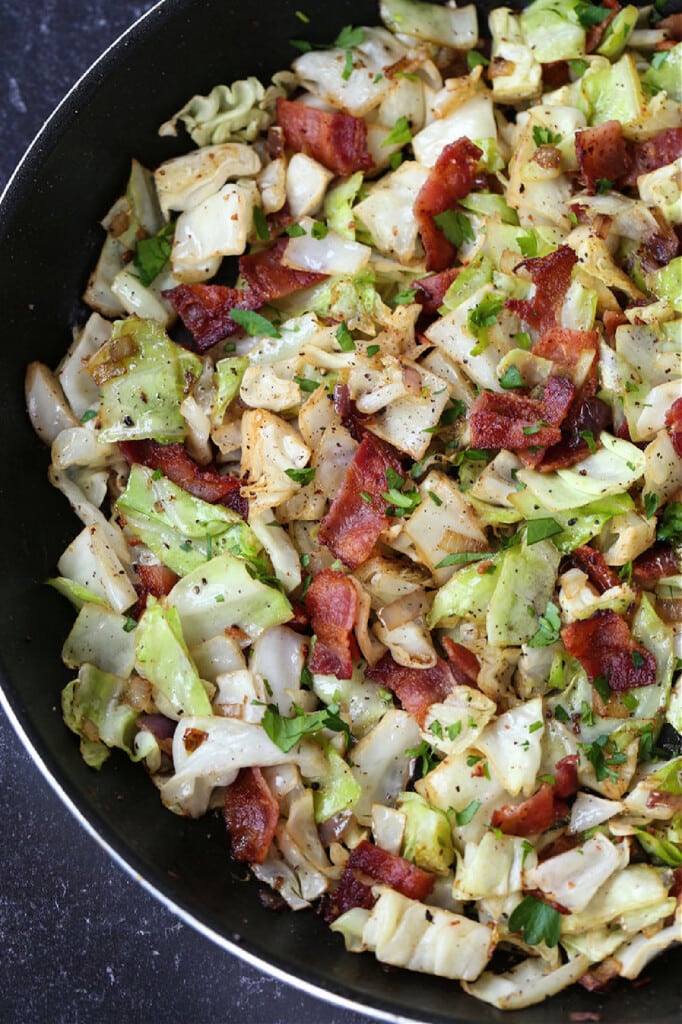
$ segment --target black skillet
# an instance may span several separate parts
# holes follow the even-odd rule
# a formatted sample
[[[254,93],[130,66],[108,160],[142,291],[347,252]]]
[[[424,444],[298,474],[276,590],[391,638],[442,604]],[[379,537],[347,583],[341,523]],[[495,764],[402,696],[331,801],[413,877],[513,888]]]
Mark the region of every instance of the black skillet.
[[[55,114],[34,144],[0,205],[0,274],[4,336],[0,396],[4,465],[0,480],[0,640],[5,706],[27,745],[60,794],[119,861],[189,922],[227,949],[317,994],[392,1020],[467,1022],[498,1020],[504,1015],[465,996],[454,983],[384,968],[371,958],[343,954],[341,943],[314,914],[276,914],[262,907],[255,883],[244,883],[226,860],[226,841],[215,820],[187,822],[163,811],[154,789],[126,759],[115,757],[97,774],[80,760],[77,744],[53,709],[66,678],[58,654],[73,617],[66,603],[40,582],[53,572],[56,560],[78,528],[63,499],[46,484],[47,453],[34,436],[24,413],[23,378],[26,362],[36,358],[54,367],[68,344],[70,325],[83,322],[87,312],[77,300],[102,241],[97,222],[124,186],[131,155],[150,166],[182,150],[183,143],[157,137],[156,128],[192,94],[253,73],[264,79],[295,55],[286,40],[304,35],[314,41],[330,41],[344,24],[376,23],[376,3],[357,0],[305,4],[312,22],[304,27],[295,12],[301,0],[248,4],[220,0],[164,0],[99,61]],[[680,1013],[679,952],[660,959],[645,971],[651,983],[641,988],[623,985],[598,1000],[577,989],[522,1013],[506,1015],[505,1020],[548,1024],[570,1020],[569,1014],[599,1010],[604,1022],[677,1021]],[[483,14],[492,4],[479,2]]]

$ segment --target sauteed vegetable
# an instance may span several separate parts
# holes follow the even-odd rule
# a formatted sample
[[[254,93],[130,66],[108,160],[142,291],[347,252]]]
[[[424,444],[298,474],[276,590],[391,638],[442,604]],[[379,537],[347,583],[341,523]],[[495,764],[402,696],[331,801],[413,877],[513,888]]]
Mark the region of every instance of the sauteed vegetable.
[[[50,582],[78,612],[62,653],[74,677],[62,694],[63,716],[93,770],[117,749],[145,767],[170,811],[191,817],[221,813],[232,852],[293,911],[316,906],[352,952],[370,951],[384,963],[459,980],[468,993],[505,1010],[530,1006],[576,982],[599,990],[612,978],[636,979],[650,959],[682,940],[682,42],[682,15],[571,0],[536,0],[522,12],[494,10],[484,40],[474,7],[381,0],[381,27],[348,26],[325,48],[307,43],[304,11],[293,66],[265,84],[252,77],[193,97],[160,131],[187,139],[187,151],[149,170],[134,160],[126,190],[102,221],[107,236],[83,297],[93,311],[55,371],[33,362],[27,373],[28,413],[52,453],[49,475],[84,523]]]

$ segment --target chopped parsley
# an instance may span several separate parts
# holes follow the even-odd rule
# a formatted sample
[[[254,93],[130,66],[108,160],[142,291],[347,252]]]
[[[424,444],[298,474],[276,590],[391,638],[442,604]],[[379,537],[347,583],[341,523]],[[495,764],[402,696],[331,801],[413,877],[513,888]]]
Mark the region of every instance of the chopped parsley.
[[[509,931],[514,932],[522,932],[523,940],[529,945],[537,945],[544,942],[548,947],[554,947],[558,944],[561,931],[561,914],[552,907],[532,895],[526,895],[509,916]]]
[[[253,311],[238,309],[231,309],[230,316],[232,320],[244,329],[249,336],[257,336],[262,335],[274,338],[280,338],[281,336],[279,331],[273,323],[263,316]]]
[[[603,22],[609,15],[611,11],[600,6],[589,3],[579,2],[575,9],[578,20],[582,27],[588,29]]]
[[[440,229],[451,244],[458,249],[466,242],[472,242],[475,238],[474,230],[468,217],[463,213],[452,210],[447,210],[433,217],[436,226]]]
[[[524,385],[523,379],[519,370],[516,366],[510,365],[499,379],[500,386],[505,389],[511,389],[525,386]]]
[[[380,350],[380,346],[376,344],[372,344],[367,347],[367,354],[370,358],[377,354]]]
[[[382,147],[406,145],[412,141],[412,136],[409,122],[406,116],[402,116],[397,119],[391,131],[383,142]]]
[[[477,552],[458,552],[446,556],[436,565],[436,569],[445,568],[455,565],[461,565],[468,564],[486,559],[490,559],[490,552],[485,552],[481,553]]]
[[[660,541],[667,541],[672,543],[676,543],[682,540],[682,503],[674,500],[666,505],[658,523],[657,532],[657,539]]]
[[[290,237],[294,238],[299,237],[306,235],[306,231],[301,225],[297,224],[293,224],[285,228],[285,233]]]
[[[413,303],[417,290],[413,288],[404,290],[395,295],[390,303],[394,306]]]
[[[346,322],[344,320],[339,326],[336,332],[335,337],[342,351],[347,352],[355,351],[356,346]]]
[[[457,827],[462,827],[468,824],[473,818],[479,809],[481,805],[480,801],[472,800],[465,808],[460,811],[455,811],[454,816]]]
[[[135,247],[134,264],[143,287],[148,287],[163,269],[170,258],[175,225],[170,222],[165,225],[153,236],[137,240]]]
[[[306,714],[300,707],[293,705],[294,717],[290,718],[281,715],[275,705],[269,704],[266,709],[261,722],[262,727],[273,743],[286,753],[299,744],[302,739],[326,729],[336,732],[343,732],[350,738],[349,726],[339,717],[339,705],[329,704],[326,709]]]
[[[310,483],[314,479],[316,471],[314,467],[308,467],[299,469],[293,468],[284,470],[287,476],[294,481],[303,485],[304,486]]]
[[[558,607],[554,603],[550,601],[547,605],[544,615],[540,615],[538,619],[539,627],[528,643],[529,647],[537,648],[549,646],[558,641],[560,636],[561,621]]]
[[[557,145],[562,139],[562,135],[554,133],[550,128],[542,126],[534,125],[532,133],[535,144],[539,147],[545,145]]]
[[[323,240],[327,235],[329,229],[325,223],[318,221],[314,221],[311,230],[311,235],[314,239]]]
[[[526,541],[528,545],[534,544],[563,532],[563,528],[557,521],[550,517],[545,517],[529,520],[526,529]]]
[[[648,519],[654,516],[659,506],[660,500],[658,495],[654,493],[648,493],[643,495],[644,510]]]
[[[253,221],[257,236],[260,241],[266,241],[270,240],[270,230],[264,212],[260,206],[255,205],[253,208]]]
[[[478,51],[474,50],[467,51],[467,66],[470,71],[474,69],[477,66],[488,66],[491,61]]]

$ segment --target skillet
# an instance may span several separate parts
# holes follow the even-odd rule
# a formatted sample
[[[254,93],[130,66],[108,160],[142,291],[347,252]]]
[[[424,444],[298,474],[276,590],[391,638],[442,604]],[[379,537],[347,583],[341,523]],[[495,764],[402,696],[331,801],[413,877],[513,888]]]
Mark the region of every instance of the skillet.
[[[383,970],[372,958],[344,956],[340,942],[311,914],[273,914],[261,906],[255,884],[243,884],[226,859],[226,842],[215,821],[186,822],[163,811],[154,790],[125,759],[113,759],[98,775],[86,768],[53,706],[67,677],[59,662],[59,649],[72,619],[68,606],[39,582],[53,572],[56,558],[77,530],[62,498],[46,484],[47,453],[33,435],[24,414],[22,384],[25,363],[34,357],[54,366],[68,344],[68,327],[86,318],[78,298],[102,240],[96,223],[123,186],[132,154],[150,166],[182,150],[186,143],[157,138],[156,127],[192,93],[208,91],[214,83],[254,74],[264,78],[293,58],[287,39],[304,34],[317,42],[333,38],[343,24],[376,22],[376,3],[347,0],[318,8],[304,32],[292,2],[262,3],[258,9],[236,2],[164,0],[94,67],[43,131],[11,185],[0,207],[0,272],[5,330],[12,343],[5,346],[0,400],[6,462],[0,486],[0,516],[5,542],[0,547],[0,643],[4,696],[15,723],[58,790],[117,859],[186,918],[225,947],[331,999],[349,1001],[371,1012],[432,1021],[485,1021],[499,1018],[497,1012],[466,998],[451,982]],[[599,1002],[578,990],[508,1020],[565,1021],[570,1011],[601,1010],[606,1021],[675,1020],[679,1011],[679,983],[674,971],[679,955],[655,963],[648,972],[653,984],[645,989],[622,988]]]

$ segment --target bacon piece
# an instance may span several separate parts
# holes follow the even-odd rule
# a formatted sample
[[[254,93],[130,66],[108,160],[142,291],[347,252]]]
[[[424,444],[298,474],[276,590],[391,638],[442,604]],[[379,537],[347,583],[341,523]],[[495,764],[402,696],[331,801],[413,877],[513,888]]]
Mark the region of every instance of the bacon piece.
[[[630,170],[631,159],[623,132],[623,126],[620,121],[604,121],[602,124],[576,132],[576,154],[580,170],[586,185],[591,191],[595,191],[599,178],[604,178],[608,181],[620,181]]]
[[[230,508],[244,518],[248,516],[248,503],[240,494],[241,481],[235,477],[218,473],[214,468],[202,468],[191,458],[182,444],[163,444],[150,440],[128,442],[120,442],[119,447],[124,458],[130,463],[139,463],[153,469],[159,469],[173,482],[194,496],[213,504],[218,503]]]
[[[350,397],[350,392],[347,384],[335,384],[333,395],[335,411],[340,418],[343,426],[349,431],[354,440],[361,442],[367,434],[374,438],[369,427],[371,417],[359,412],[354,402]]]
[[[571,558],[576,567],[586,574],[590,581],[600,594],[614,587],[619,586],[621,582],[616,572],[606,564],[602,554],[588,545],[584,545],[576,548],[572,553]]]
[[[414,301],[419,303],[422,307],[422,313],[426,316],[432,317],[437,315],[439,309],[442,305],[444,296],[450,286],[462,269],[461,267],[450,267],[438,273],[412,281],[412,288],[416,289]]]
[[[547,830],[568,814],[568,807],[563,802],[555,800],[554,788],[549,782],[544,782],[536,793],[525,801],[515,805],[509,804],[495,810],[492,815],[491,824],[494,828],[499,828],[504,834],[527,837]]]
[[[682,155],[682,127],[666,129],[646,141],[636,143],[632,148],[630,169],[619,181],[619,186],[636,186],[638,177],[673,162]]]
[[[480,668],[479,660],[474,653],[462,645],[445,636],[442,640],[442,645],[445,651],[450,669],[457,683],[476,687]]]
[[[545,408],[542,402],[516,394],[484,391],[475,401],[470,413],[470,448],[475,449],[500,448],[515,450],[546,446],[557,444],[561,439],[561,430],[548,422]]]
[[[305,596],[305,607],[310,618],[311,628],[316,638],[309,666],[313,672],[334,675],[340,679],[350,679],[353,671],[353,660],[358,657],[358,650],[352,632],[358,609],[358,595],[352,580],[340,572],[324,568],[313,580]]]
[[[671,406],[666,414],[665,421],[666,425],[670,430],[671,441],[678,456],[682,459],[682,398],[678,398]]]
[[[224,799],[224,820],[231,839],[232,855],[235,860],[262,864],[266,858],[275,833],[279,817],[279,805],[269,788],[260,769],[253,767],[241,768],[234,782],[226,788]]]
[[[569,81],[569,67],[567,59],[542,64],[542,75],[543,85],[548,89],[554,90],[559,88]]]
[[[354,872],[360,872],[390,887],[408,898],[421,901],[427,898],[433,887],[435,876],[431,873],[420,868],[403,858],[393,854],[363,839],[352,851],[346,866]]]
[[[644,587],[666,577],[676,575],[679,571],[677,559],[671,546],[663,542],[656,542],[655,544],[636,558],[633,563],[633,577],[637,583]]]
[[[143,589],[146,594],[150,594],[157,598],[167,595],[173,587],[179,578],[172,570],[163,565],[139,563],[136,568]]]
[[[393,658],[390,653],[386,653],[375,665],[366,670],[366,676],[392,692],[397,696],[403,708],[415,717],[422,728],[426,713],[432,704],[443,701],[452,690],[455,684],[455,677],[448,663],[439,658],[433,667],[425,669],[412,668],[399,665]]]
[[[198,351],[203,352],[219,341],[237,332],[241,328],[231,317],[231,312],[236,309],[245,310],[259,309],[262,304],[258,296],[250,292],[220,285],[193,284],[189,285],[182,284],[163,292],[164,297],[168,299],[185,326],[191,333]]]
[[[614,341],[616,331],[618,327],[628,322],[626,315],[621,311],[616,311],[606,310],[602,315],[603,322],[605,330],[610,341]]]
[[[535,293],[532,298],[523,300],[509,299],[505,305],[542,334],[560,324],[560,310],[570,283],[571,272],[577,260],[576,253],[569,247],[564,245],[546,256],[526,259],[517,264],[516,270],[523,268],[528,272],[535,285]]]
[[[562,628],[561,637],[567,652],[580,661],[591,682],[600,677],[607,680],[612,690],[621,691],[642,686],[652,685],[656,679],[656,663],[652,654],[632,637],[628,624],[622,617],[610,610],[600,610],[587,619],[576,621]]]
[[[554,795],[560,799],[564,799],[576,793],[579,785],[577,770],[578,760],[578,755],[574,754],[563,758],[556,763],[554,774],[555,778],[554,791]]]
[[[657,28],[665,30],[674,41],[682,41],[682,12],[677,12],[669,15],[658,23]]]
[[[351,909],[357,908],[370,909],[374,906],[376,899],[372,894],[371,887],[356,878],[355,873],[350,868],[346,867],[335,889],[324,897],[321,904],[321,910],[323,918],[327,924],[331,924],[339,917]]]
[[[386,512],[389,503],[382,496],[388,488],[386,473],[389,467],[403,476],[401,465],[393,450],[367,431],[354,458],[346,473],[340,489],[327,514],[320,525],[318,537],[333,553],[351,569],[355,569],[369,557],[381,533],[389,522]]]
[[[543,394],[541,402],[544,414],[544,419],[552,425],[559,425],[563,423],[568,413],[576,394],[576,388],[568,378],[560,376],[551,376],[547,382]]]
[[[283,265],[282,258],[288,242],[288,238],[280,238],[272,245],[257,252],[242,256],[239,260],[240,275],[245,279],[250,292],[258,297],[262,306],[275,299],[282,298],[326,280],[328,275],[314,272],[294,269]]]
[[[449,266],[456,254],[456,248],[436,225],[434,217],[455,207],[458,202],[471,192],[475,182],[477,165],[482,155],[482,150],[465,136],[444,147],[417,196],[414,206],[414,213],[426,254],[426,268],[430,271],[440,271]]]
[[[586,390],[588,395],[592,388],[589,378],[578,397],[577,396],[562,427],[563,434],[561,443],[546,450],[536,467],[540,472],[547,472],[562,468],[566,468],[580,461],[591,452],[587,441],[580,433],[590,431],[596,440],[611,421],[611,411],[607,405],[598,398],[590,397],[581,397]]]
[[[371,169],[374,164],[367,147],[367,126],[362,118],[340,113],[329,113],[296,101],[290,101],[280,97],[277,101],[276,112],[276,121],[283,129],[287,146],[312,157],[337,174],[344,176]]]
[[[618,960],[614,957],[609,957],[600,963],[592,966],[591,970],[578,979],[578,983],[588,992],[604,992],[619,975],[622,966]]]
[[[592,361],[590,369],[594,367],[597,361],[599,342],[598,331],[581,331],[558,327],[553,327],[544,333],[540,339],[533,345],[533,354],[552,361],[560,369],[569,377],[586,358],[586,354],[592,354]]]

